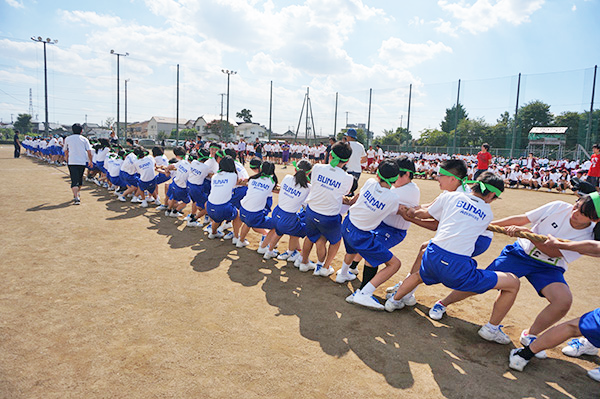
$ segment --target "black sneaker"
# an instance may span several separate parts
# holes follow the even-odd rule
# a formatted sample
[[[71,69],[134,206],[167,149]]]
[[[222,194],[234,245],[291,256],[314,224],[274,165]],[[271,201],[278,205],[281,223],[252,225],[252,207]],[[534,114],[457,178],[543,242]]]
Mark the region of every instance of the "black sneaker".
[[[80,203],[80,198],[74,198],[73,202],[75,206],[76,205],[80,205],[81,201]]]

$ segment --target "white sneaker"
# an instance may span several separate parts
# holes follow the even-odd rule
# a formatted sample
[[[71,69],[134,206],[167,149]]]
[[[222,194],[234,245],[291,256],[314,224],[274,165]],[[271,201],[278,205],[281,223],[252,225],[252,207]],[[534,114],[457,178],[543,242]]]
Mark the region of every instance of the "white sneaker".
[[[386,301],[386,302],[384,306],[385,310],[389,312],[392,312],[396,310],[402,309],[405,305],[402,299],[401,299],[397,301],[392,298],[391,298]]]
[[[595,380],[596,381],[600,382],[600,368],[596,368],[596,369],[589,370],[587,373],[589,377]]]
[[[229,233],[225,234],[223,238],[226,240],[229,240],[234,238],[234,233],[232,232],[227,232]]]
[[[158,206],[160,209],[160,206],[164,206],[161,203],[160,199],[158,198],[154,200],[154,204]]]
[[[118,200],[122,202],[126,202],[127,201],[126,198],[121,195],[121,196],[118,197]]]
[[[314,270],[313,275],[318,276],[327,277],[335,273],[335,269],[331,266],[330,265],[327,269],[319,265],[317,265]]]
[[[171,210],[169,209],[168,208],[165,212],[165,216],[171,216]]]
[[[307,264],[301,263],[299,265],[299,270],[302,272],[308,272],[309,270],[313,270],[316,268],[316,264],[311,261],[310,260]]]
[[[196,221],[188,220],[186,223],[187,226],[190,227],[198,227],[198,223]]]
[[[203,231],[208,233],[212,231],[212,225],[210,222],[208,225],[204,227]]]
[[[208,215],[205,215],[204,220],[204,224],[206,224],[210,222],[210,219]]]
[[[163,210],[167,209],[167,207],[166,206],[161,204],[162,205],[157,206],[156,210],[162,211]],[[120,198],[119,199],[120,201]]]
[[[299,268],[300,264],[302,264],[302,256],[299,256],[294,262],[294,266],[298,268]]]
[[[268,260],[272,258],[274,258],[278,256],[278,251],[276,250],[271,251],[269,250],[263,255],[263,259]]]
[[[335,278],[336,283],[342,284],[353,280],[357,278],[358,277],[354,274],[349,272],[349,271],[343,274],[341,269],[337,272],[336,280]]]
[[[590,343],[587,339],[582,337],[583,338],[573,339],[561,350],[565,355],[573,357],[578,357],[582,355],[597,355],[598,349]]]
[[[263,247],[259,246],[258,250],[257,248],[257,253],[260,254],[264,255],[269,249],[267,248],[269,247]],[[262,241],[261,242],[262,244]]]
[[[191,214],[188,214],[184,219],[184,221],[187,221],[191,219]]]
[[[354,304],[356,304],[375,310],[384,310],[384,306],[380,304],[378,300],[373,296],[366,295],[361,293],[359,293],[354,295]]]
[[[358,267],[354,267],[356,268],[349,268],[349,272],[354,274],[356,275],[360,274],[359,273]]]
[[[443,316],[446,311],[446,307],[439,301],[438,300],[430,310],[429,313],[429,317],[434,320],[441,320]]]
[[[236,245],[237,248],[241,248],[245,247],[250,244],[249,243],[248,240],[240,241],[238,237],[238,239]]]
[[[141,207],[146,208],[148,207],[148,202],[145,200],[143,200],[140,204]]]
[[[230,229],[232,228],[232,222],[227,222],[225,223],[221,226],[222,231],[223,230]]]
[[[526,346],[530,345],[537,337],[538,336],[528,334],[525,329],[523,330],[520,337],[520,343]],[[546,359],[547,355],[546,351],[543,350],[535,354],[535,357],[539,359]]]
[[[132,197],[131,202],[134,203],[140,203],[141,201],[137,196],[133,196],[135,197]]]
[[[399,282],[393,286],[386,288],[386,293],[395,293],[402,282]]]
[[[496,329],[488,327],[487,323],[486,325],[482,326],[478,332],[478,333],[483,339],[505,345],[512,342],[509,336],[504,333],[501,329],[502,325],[498,326]]]
[[[292,251],[288,251],[290,250],[287,251],[283,253],[278,255],[277,258],[279,260],[286,260],[292,255]]]
[[[218,232],[214,234],[212,232],[208,234],[208,238],[211,239],[219,238],[223,238],[223,234]]]
[[[180,218],[178,217],[183,216],[183,213],[179,211],[173,210],[170,214],[169,216],[175,218]]]
[[[407,306],[415,306],[417,302],[416,298],[414,294],[415,293],[409,293],[402,298],[403,303]]]
[[[295,262],[299,259],[301,259],[301,252],[296,250],[287,258],[288,263],[289,262]]]
[[[237,246],[238,241],[239,243],[239,238],[237,237],[233,237],[232,240],[232,244]]]
[[[515,348],[517,349],[512,349],[509,356],[509,367],[512,369],[519,371],[523,371],[524,367],[528,364],[529,360],[527,360],[515,353],[522,348]]]
[[[354,299],[355,295],[360,293],[360,289],[357,289],[356,291],[345,298],[345,300],[347,303],[354,304]]]

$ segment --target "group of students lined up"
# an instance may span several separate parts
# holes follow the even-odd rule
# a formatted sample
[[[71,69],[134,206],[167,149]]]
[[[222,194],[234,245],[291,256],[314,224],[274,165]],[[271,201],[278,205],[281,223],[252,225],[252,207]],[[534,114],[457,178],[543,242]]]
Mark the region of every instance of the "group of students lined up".
[[[511,351],[508,366],[520,371],[533,356],[545,358],[545,351],[570,337],[585,336],[571,342],[565,353],[575,355],[595,353],[600,345],[600,309],[594,310],[577,319],[553,327],[571,308],[572,295],[564,276],[567,266],[584,254],[600,257],[600,230],[596,224],[600,218],[600,198],[597,191],[582,195],[574,205],[561,201],[554,201],[525,213],[494,220],[491,205],[506,189],[503,179],[488,171],[469,181],[466,162],[457,158],[441,161],[437,178],[442,193],[431,203],[420,204],[420,188],[412,181],[416,171],[414,162],[406,157],[384,160],[378,165],[375,176],[366,181],[358,194],[347,196],[357,189],[358,181],[343,169],[353,152],[349,143],[337,142],[331,146],[331,163],[313,165],[305,158],[294,164],[295,172],[278,181],[273,162],[256,159],[250,161],[251,176],[235,158],[235,154],[215,143],[189,154],[182,146],[174,149],[175,160],[168,160],[158,146],[149,151],[141,147],[113,149],[103,141],[96,146],[96,153],[106,151],[106,157],[89,168],[89,177],[115,190],[122,202],[130,195],[143,206],[148,206],[147,196],[151,196],[167,216],[180,217],[188,204],[193,203],[187,224],[198,226],[207,215],[210,223],[207,227],[209,239],[229,239],[238,249],[248,245],[247,234],[252,228],[262,236],[257,250],[267,259],[274,258],[290,261],[303,272],[311,271],[316,276],[329,277],[336,272],[332,264],[342,242],[346,252],[334,282],[342,284],[357,278],[359,262],[364,259],[361,287],[346,298],[347,302],[376,310],[394,311],[416,304],[415,291],[420,284],[442,284],[454,290],[446,297],[436,302],[429,312],[431,319],[440,320],[450,305],[467,297],[495,289],[500,292],[493,304],[489,321],[477,333],[486,340],[502,344],[513,342],[502,330],[501,323],[513,305],[523,276],[549,303],[518,338],[525,347]],[[387,300],[383,306],[372,293],[393,277],[402,263],[390,250],[404,240],[411,222],[435,231],[434,237],[423,245],[407,277],[388,289]],[[501,254],[485,269],[478,269],[474,258],[489,249],[492,237],[486,229],[492,221],[512,236],[521,230],[570,240],[563,243],[550,236],[544,244],[521,238],[504,248]],[[290,236],[288,249],[281,253],[275,251],[278,242],[283,235]],[[171,179],[163,205],[158,195],[158,185]],[[593,379],[600,380],[600,368],[588,372]],[[273,193],[279,193],[278,202],[271,213]],[[316,246],[317,263],[310,261],[312,247]],[[232,230],[225,234],[224,223]]]

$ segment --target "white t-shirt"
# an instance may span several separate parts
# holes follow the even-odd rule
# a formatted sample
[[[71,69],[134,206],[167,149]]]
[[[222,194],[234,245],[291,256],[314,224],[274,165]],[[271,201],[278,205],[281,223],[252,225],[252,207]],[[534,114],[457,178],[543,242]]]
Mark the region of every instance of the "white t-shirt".
[[[532,225],[531,229],[534,233],[544,235],[551,234],[556,237],[575,241],[590,240],[594,239],[593,230],[596,224],[593,223],[585,229],[577,230],[572,227],[570,223],[570,216],[574,205],[561,201],[554,201],[526,213],[527,218],[529,219]],[[543,262],[557,266],[567,270],[569,264],[577,259],[582,255],[577,252],[565,250],[560,250],[563,256],[558,258],[552,258],[544,254],[534,246],[532,242],[523,238],[519,238],[516,240],[528,255]]]
[[[443,249],[453,253],[470,257],[473,252],[477,238],[485,232],[489,223],[494,219],[490,205],[481,199],[473,195],[455,191],[441,194],[436,200],[428,209],[430,215],[440,222],[435,237],[431,241]]]
[[[372,159],[374,159],[376,151],[372,149],[370,149],[366,151],[367,153],[367,158]]]
[[[190,164],[190,171],[188,177],[188,182],[192,184],[198,185],[202,185],[205,179],[209,172],[209,168],[206,164],[197,160],[193,160]]]
[[[155,164],[158,166],[167,166],[169,165],[169,161],[167,157],[163,154],[154,158],[155,160]]]
[[[111,177],[115,177],[119,176],[120,173],[120,169],[123,162],[123,160],[119,158],[110,158],[109,161],[109,168],[107,168]]]
[[[219,168],[218,161],[217,163],[216,159],[211,157],[203,163],[209,168],[209,172],[207,173],[212,173],[213,175],[217,173]],[[211,179],[211,177],[208,178]]]
[[[136,173],[135,162],[138,158],[132,152],[125,157],[124,161],[121,166],[121,170],[131,175],[133,175]]]
[[[359,229],[365,231],[369,231],[374,229],[389,215],[398,211],[400,198],[388,188],[381,186],[378,180],[370,177],[361,189],[358,200],[349,208],[349,218],[353,225]]]
[[[174,176],[173,181],[181,188],[187,188],[187,182],[190,171],[190,164],[187,160],[183,159],[175,163],[176,169],[172,173],[174,172]]]
[[[367,155],[366,154],[364,147],[360,142],[356,141],[348,141],[352,149],[352,153],[346,166],[347,172],[362,172],[361,163],[361,158]]]
[[[353,176],[348,174],[341,168],[323,164],[317,164],[312,169],[311,177],[312,185],[310,193],[307,199],[307,203],[314,212],[327,216],[333,216],[340,213],[343,196],[350,192],[353,182]]]
[[[267,199],[272,196],[272,191],[275,186],[274,182],[270,177],[263,177],[248,180],[248,189],[245,196],[240,203],[244,209],[250,212],[257,212],[265,208]]]
[[[404,205],[410,208],[417,206],[420,202],[420,189],[413,181],[400,187],[393,188],[390,190],[400,198],[399,204]],[[407,221],[400,215],[396,213],[392,213],[386,217],[383,221],[386,225],[399,229],[406,230],[410,227],[411,223]]]
[[[136,172],[140,174],[140,180],[146,182],[152,180],[155,176],[155,162],[153,157],[149,155],[135,161]]]
[[[309,183],[308,187],[302,187],[296,184],[295,179],[293,175],[286,175],[280,184],[281,188],[279,194],[278,201],[278,205],[284,212],[295,213],[299,211],[301,207],[305,202],[310,190],[311,185]]]
[[[106,156],[110,151],[110,147],[106,147],[101,149],[100,149],[97,151],[96,162],[103,162],[106,160]]]
[[[211,190],[209,195],[208,200],[211,204],[218,205],[224,204],[230,201],[232,197],[233,190],[237,182],[238,178],[236,173],[228,172],[219,172],[212,176],[211,183]]]
[[[89,159],[87,151],[91,151],[91,146],[87,138],[79,134],[74,134],[65,138],[64,145],[65,151],[68,151],[68,158],[67,163],[70,165],[86,165],[89,161]]]

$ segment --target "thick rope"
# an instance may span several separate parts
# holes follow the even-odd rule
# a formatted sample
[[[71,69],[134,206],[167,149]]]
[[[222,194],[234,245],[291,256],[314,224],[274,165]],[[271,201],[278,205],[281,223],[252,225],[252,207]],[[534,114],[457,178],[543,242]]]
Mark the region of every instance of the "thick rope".
[[[514,235],[515,237],[519,237],[527,239],[533,242],[544,242],[547,240],[547,236],[528,232],[521,231],[517,231]],[[490,224],[487,229],[493,232],[505,234],[507,235],[505,228],[500,226]],[[565,242],[569,242],[569,240],[563,239],[557,239],[560,241]]]

